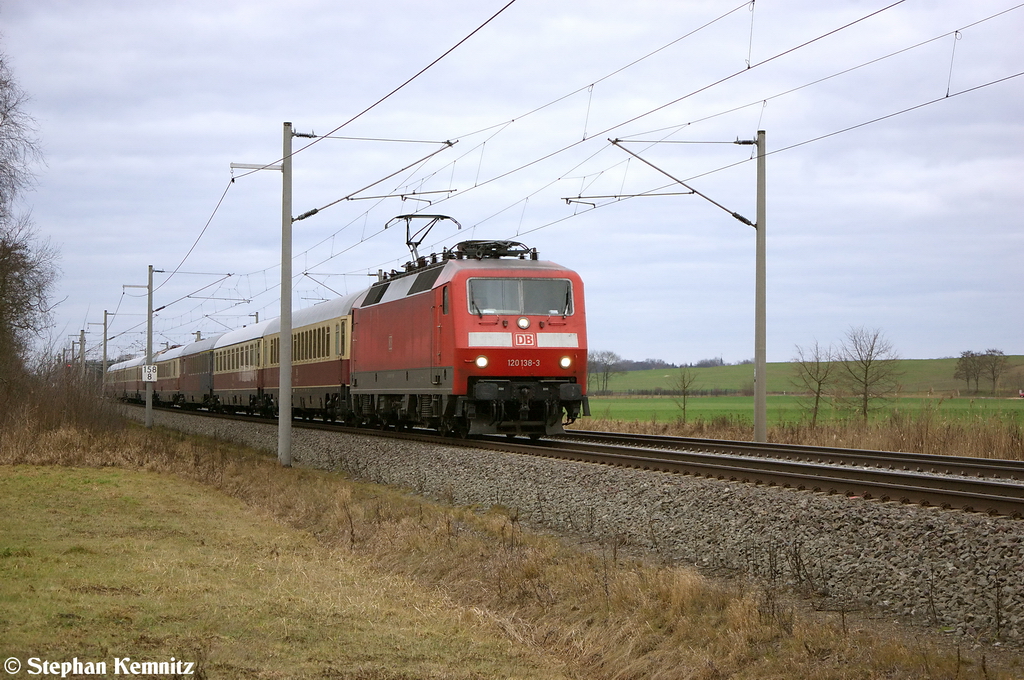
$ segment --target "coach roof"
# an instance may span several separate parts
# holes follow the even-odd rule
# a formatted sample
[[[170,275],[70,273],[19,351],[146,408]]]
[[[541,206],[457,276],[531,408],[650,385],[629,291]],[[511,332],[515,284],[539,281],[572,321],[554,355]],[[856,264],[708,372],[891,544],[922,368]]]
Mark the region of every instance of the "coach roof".
[[[332,319],[348,315],[351,311],[354,302],[364,296],[366,290],[356,293],[326,301],[310,307],[296,311],[292,314],[292,328],[297,329]],[[246,342],[263,337],[274,335],[280,333],[280,318],[275,318],[228,332],[219,337],[215,345],[217,349]]]

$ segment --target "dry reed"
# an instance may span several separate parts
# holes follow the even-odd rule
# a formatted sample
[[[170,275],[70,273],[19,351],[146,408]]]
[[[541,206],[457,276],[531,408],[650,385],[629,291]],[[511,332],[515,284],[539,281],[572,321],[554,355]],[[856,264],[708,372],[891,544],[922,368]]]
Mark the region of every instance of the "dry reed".
[[[860,419],[841,420],[812,426],[806,422],[786,423],[768,427],[768,441],[778,443],[945,455],[994,458],[1024,461],[1024,425],[1018,420],[997,415],[981,415],[970,418],[944,418],[930,409],[915,413],[894,411],[886,418],[865,422]],[[710,420],[698,419],[687,422],[628,421],[592,418],[578,426],[582,429],[743,441],[753,439],[753,427],[744,419],[722,416]]]

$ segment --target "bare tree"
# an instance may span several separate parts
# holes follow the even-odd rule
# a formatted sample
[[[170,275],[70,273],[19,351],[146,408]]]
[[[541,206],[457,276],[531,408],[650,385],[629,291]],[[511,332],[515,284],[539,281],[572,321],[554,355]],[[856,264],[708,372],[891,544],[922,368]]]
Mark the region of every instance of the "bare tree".
[[[28,215],[14,215],[15,198],[32,182],[30,163],[39,157],[38,145],[33,136],[33,122],[23,109],[26,97],[15,82],[7,66],[5,57],[0,52],[0,380],[6,381],[24,370],[30,340],[46,327],[51,309],[50,295],[57,276],[57,250],[47,242],[38,240]]]
[[[1002,350],[994,349],[989,349],[980,357],[982,366],[981,371],[991,380],[993,395],[996,391],[1000,377],[1010,366],[1009,361]]]
[[[611,351],[593,351],[588,353],[588,373],[596,383],[597,390],[607,392],[610,377],[615,374],[619,373],[619,365],[623,359],[616,353]]]
[[[812,395],[811,416],[811,426],[815,428],[822,400],[835,381],[836,377],[836,350],[830,345],[824,349],[816,340],[813,345],[806,349],[796,345],[796,356],[792,361],[795,375],[794,384],[800,389],[805,390]]]
[[[1024,398],[1024,364],[1018,364],[1009,368],[1005,376],[1005,382],[1011,390],[1015,390],[1020,398]]]
[[[31,163],[40,157],[38,142],[34,138],[34,120],[23,110],[28,97],[17,84],[7,65],[5,55],[0,51],[0,219],[7,220],[15,198],[19,192],[31,185],[33,181],[33,175],[30,169]]]
[[[954,379],[963,379],[967,384],[968,392],[970,389],[970,385],[972,379],[975,384],[975,392],[978,392],[978,384],[983,368],[982,356],[972,351],[963,351],[957,362],[954,373]]]
[[[900,375],[898,354],[879,329],[868,329],[863,326],[849,329],[841,346],[841,376],[843,384],[851,395],[857,410],[866,421],[873,403],[895,392],[898,388]]]
[[[679,371],[674,382],[674,386],[680,395],[679,399],[674,400],[676,404],[682,411],[682,422],[685,424],[687,420],[686,412],[688,399],[693,393],[698,374],[690,367],[683,366],[679,368]]]
[[[50,293],[56,280],[58,251],[47,242],[38,240],[27,217],[20,217],[13,220],[0,220],[0,345],[9,348],[8,352],[24,359],[23,353],[27,350],[29,340],[46,328],[51,310]]]

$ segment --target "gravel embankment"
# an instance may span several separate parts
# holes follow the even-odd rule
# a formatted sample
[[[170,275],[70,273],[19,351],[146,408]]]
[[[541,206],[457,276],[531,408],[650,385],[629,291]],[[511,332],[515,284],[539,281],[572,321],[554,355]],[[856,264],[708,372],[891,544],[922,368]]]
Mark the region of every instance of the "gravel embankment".
[[[822,596],[822,604],[830,609],[876,611],[953,631],[964,636],[1024,643],[1024,521],[794,491],[462,448],[393,441],[378,437],[331,434],[294,428],[293,455],[297,464],[344,471],[371,481],[403,487],[457,504],[499,505],[518,510],[523,521],[655,553],[662,558],[695,565],[710,573],[741,573]],[[257,425],[157,411],[155,424],[234,441],[273,452],[277,448],[277,426]]]

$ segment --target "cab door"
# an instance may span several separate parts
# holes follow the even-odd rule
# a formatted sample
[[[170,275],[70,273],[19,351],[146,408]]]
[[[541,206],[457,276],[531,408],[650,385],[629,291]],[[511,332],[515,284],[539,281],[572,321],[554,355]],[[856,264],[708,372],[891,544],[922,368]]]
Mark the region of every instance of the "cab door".
[[[451,372],[454,343],[453,318],[449,283],[434,289],[433,319],[434,327],[432,332],[431,363],[431,382],[434,387],[451,385]]]

